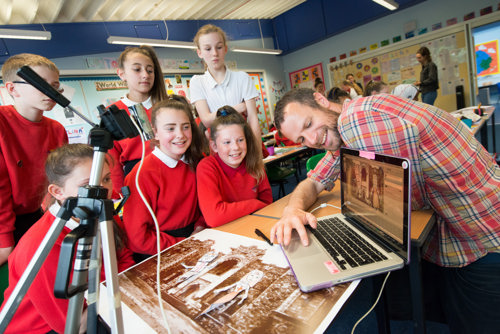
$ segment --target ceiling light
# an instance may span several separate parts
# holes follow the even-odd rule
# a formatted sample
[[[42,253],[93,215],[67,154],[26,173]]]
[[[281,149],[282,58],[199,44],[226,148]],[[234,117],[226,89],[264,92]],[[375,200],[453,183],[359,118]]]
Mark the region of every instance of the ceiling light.
[[[234,52],[238,52],[251,53],[265,54],[278,55],[282,53],[282,50],[276,49],[258,48],[238,47],[233,47],[230,49]]]
[[[197,49],[197,47],[194,43],[190,42],[186,42],[166,40],[154,39],[141,38],[127,37],[113,36],[109,36],[107,40],[109,44],[134,45],[146,45],[159,47],[176,48]]]
[[[31,30],[9,29],[0,29],[0,38],[11,39],[21,39],[44,40],[51,40],[51,32],[47,31]]]
[[[398,9],[399,5],[399,4],[392,0],[371,0],[389,9],[390,10],[394,10]]]

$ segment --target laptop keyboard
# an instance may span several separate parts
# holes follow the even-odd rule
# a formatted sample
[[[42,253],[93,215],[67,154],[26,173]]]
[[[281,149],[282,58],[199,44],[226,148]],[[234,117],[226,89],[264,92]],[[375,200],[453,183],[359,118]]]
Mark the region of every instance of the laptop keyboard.
[[[340,267],[345,271],[347,263],[351,267],[356,267],[382,261],[388,258],[362,238],[341,220],[336,217],[323,219],[319,222],[316,230],[307,225],[308,228],[323,246],[332,256]]]

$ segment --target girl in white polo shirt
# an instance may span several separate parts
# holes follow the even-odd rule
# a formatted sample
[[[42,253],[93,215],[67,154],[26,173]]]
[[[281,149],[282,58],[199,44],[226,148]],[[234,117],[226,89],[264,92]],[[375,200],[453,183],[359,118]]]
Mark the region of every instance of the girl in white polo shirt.
[[[251,79],[247,73],[241,71],[235,72],[231,71],[226,67],[224,59],[228,49],[226,34],[222,29],[214,25],[209,24],[200,28],[195,36],[194,41],[197,47],[197,54],[206,63],[206,72],[202,75],[196,75],[191,79],[190,86],[190,97],[205,127],[209,128],[216,117],[216,111],[221,107],[227,105],[231,106],[245,116],[260,145],[261,145],[261,131],[259,125],[257,114],[256,99],[258,93]]]

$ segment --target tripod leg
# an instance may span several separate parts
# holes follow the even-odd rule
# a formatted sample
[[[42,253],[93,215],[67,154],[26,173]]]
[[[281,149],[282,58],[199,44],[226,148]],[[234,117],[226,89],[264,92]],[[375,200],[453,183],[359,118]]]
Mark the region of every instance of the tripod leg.
[[[89,271],[89,275],[88,294],[87,299],[88,303],[87,326],[87,333],[92,334],[97,333],[97,322],[98,308],[99,290],[101,267],[101,261],[102,259],[100,230],[97,228],[96,235],[94,238],[93,244],[90,264]]]
[[[87,284],[90,254],[94,237],[85,237],[78,240],[77,253],[74,265],[72,285],[75,286],[81,286]],[[83,311],[84,291],[74,294],[69,300],[69,303],[67,316],[67,320],[65,328],[65,333],[78,333],[80,327],[81,317]]]
[[[62,213],[61,215],[66,218],[60,218],[58,212],[58,218],[53,223],[25,270],[9,298],[5,303],[0,315],[0,333],[3,333],[16,311],[21,301],[24,297],[31,284],[55,243],[67,221],[72,216]]]
[[[99,222],[100,226],[103,249],[103,256],[105,269],[108,303],[110,310],[110,322],[109,324],[112,330],[112,333],[124,333],[123,322],[123,318],[121,306],[121,301],[119,288],[117,262],[116,255],[116,251],[113,230],[113,224],[112,220]]]

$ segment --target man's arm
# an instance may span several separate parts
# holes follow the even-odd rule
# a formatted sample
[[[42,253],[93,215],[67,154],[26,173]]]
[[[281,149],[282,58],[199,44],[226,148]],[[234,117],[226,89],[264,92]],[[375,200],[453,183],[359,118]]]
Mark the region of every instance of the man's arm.
[[[270,234],[272,242],[282,243],[287,246],[290,242],[293,229],[296,229],[304,246],[308,246],[308,240],[306,230],[304,225],[308,223],[311,227],[316,228],[316,219],[314,215],[305,211],[307,209],[315,202],[319,193],[325,189],[324,185],[320,183],[307,178],[300,183],[293,192],[280,220],[272,227]]]

